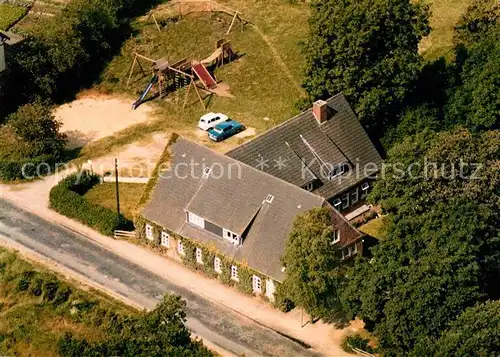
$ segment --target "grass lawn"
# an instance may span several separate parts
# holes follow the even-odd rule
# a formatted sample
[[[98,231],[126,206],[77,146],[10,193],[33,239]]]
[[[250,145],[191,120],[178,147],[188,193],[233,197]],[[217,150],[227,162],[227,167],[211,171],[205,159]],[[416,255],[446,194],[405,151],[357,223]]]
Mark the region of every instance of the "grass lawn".
[[[377,218],[372,220],[365,224],[357,228],[360,230],[360,231],[368,235],[378,239],[380,240],[384,238],[384,230],[383,230],[385,226],[384,218],[382,216],[381,218]]]
[[[425,0],[425,3],[429,4],[431,12],[430,24],[432,28],[430,35],[422,40],[420,46],[420,51],[426,59],[432,60],[443,56],[448,59],[453,58],[453,34],[454,28],[461,16],[472,2],[471,0]]]
[[[120,205],[120,211],[126,218],[132,221],[138,201],[141,197],[145,187],[145,184],[126,183],[119,183]],[[104,183],[95,186],[90,190],[85,193],[85,197],[91,202],[116,210],[116,202],[115,183]]]
[[[59,356],[58,349],[59,340],[64,336],[65,332],[71,332],[77,337],[93,341],[106,339],[111,322],[108,316],[112,313],[123,313],[128,314],[136,311],[97,292],[92,291],[88,292],[79,289],[49,273],[42,268],[21,259],[15,254],[0,247],[0,355],[11,356]],[[48,290],[57,289],[54,299],[49,298]],[[62,293],[69,291],[69,295]]]
[[[9,29],[12,25],[24,16],[25,16],[27,12],[26,8],[19,6],[7,4],[0,4],[0,30],[5,30]]]

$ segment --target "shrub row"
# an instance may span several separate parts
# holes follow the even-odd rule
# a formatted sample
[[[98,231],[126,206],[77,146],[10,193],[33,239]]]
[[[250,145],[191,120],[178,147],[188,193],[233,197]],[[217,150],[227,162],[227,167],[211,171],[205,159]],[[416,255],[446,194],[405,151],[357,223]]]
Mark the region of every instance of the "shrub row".
[[[0,160],[0,181],[11,181],[29,179],[40,177],[51,173],[57,161],[52,155],[44,155],[33,158],[18,160]]]
[[[161,246],[161,232],[164,231],[168,232],[171,239],[179,240],[183,242],[185,254],[182,258],[184,264],[211,277],[219,279],[224,284],[236,287],[239,290],[247,294],[253,294],[252,281],[253,275],[260,277],[261,281],[262,296],[266,296],[266,276],[254,270],[246,265],[225,256],[216,250],[215,246],[209,246],[197,243],[164,229],[155,223],[146,220],[139,215],[134,222],[138,236],[142,242],[146,242],[156,248],[167,249],[166,247]],[[145,238],[145,226],[147,223],[153,227],[154,241]],[[217,255],[221,260],[222,266],[222,273],[217,273],[214,269],[214,259]],[[232,264],[238,267],[238,281],[232,280],[230,274]],[[202,251],[202,256],[203,264],[197,263],[195,251],[199,247]],[[176,249],[176,246],[170,242],[170,249]]]
[[[89,202],[83,195],[94,186],[100,183],[100,177],[87,171],[82,171],[71,175],[62,180],[59,184],[52,188],[50,195],[50,207],[61,214],[74,219],[97,230],[104,235],[112,236],[115,229],[120,229],[129,230],[133,228],[132,222],[108,208]]]

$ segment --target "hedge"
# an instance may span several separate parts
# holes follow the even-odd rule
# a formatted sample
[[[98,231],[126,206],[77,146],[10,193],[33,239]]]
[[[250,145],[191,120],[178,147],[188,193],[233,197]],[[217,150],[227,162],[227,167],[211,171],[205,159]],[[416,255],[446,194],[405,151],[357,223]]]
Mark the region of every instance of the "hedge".
[[[161,232],[166,231],[170,237],[183,242],[185,254],[182,258],[184,264],[211,277],[219,279],[224,284],[235,287],[239,290],[247,294],[253,294],[252,280],[253,274],[261,278],[261,295],[266,297],[266,282],[267,276],[249,267],[245,264],[225,256],[216,250],[215,246],[201,244],[188,239],[164,229],[160,226],[138,215],[134,223],[138,237],[143,241],[156,248],[160,248],[165,250],[177,248],[172,245],[168,248],[161,246]],[[150,224],[153,228],[154,239],[151,241],[145,237],[145,225]],[[215,255],[221,259],[222,267],[221,275],[214,270],[214,261]],[[231,265],[238,266],[238,275],[239,281],[232,280],[230,274]],[[202,249],[202,256],[203,264],[197,263],[195,252],[196,248]]]
[[[10,181],[31,179],[47,175],[52,173],[57,161],[56,158],[51,155],[46,155],[28,159],[17,160],[0,160],[0,181]]]
[[[100,183],[100,177],[87,171],[82,171],[71,175],[62,180],[59,184],[52,188],[50,195],[50,207],[59,213],[66,216],[77,220],[84,224],[97,230],[104,235],[113,236],[114,230],[118,229],[129,230],[133,229],[133,224],[122,215],[118,216],[116,212],[110,209],[88,201],[83,195],[94,186]]]

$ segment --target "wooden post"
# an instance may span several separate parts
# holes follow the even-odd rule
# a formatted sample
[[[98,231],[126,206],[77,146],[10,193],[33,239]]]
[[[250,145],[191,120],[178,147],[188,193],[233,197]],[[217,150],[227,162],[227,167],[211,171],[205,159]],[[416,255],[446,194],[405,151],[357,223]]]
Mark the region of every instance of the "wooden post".
[[[134,58],[130,71],[126,86],[128,87],[131,79],[131,77],[133,73],[134,68],[137,61],[137,57],[135,54]]]
[[[117,214],[117,217],[121,216],[120,215],[120,209],[119,192],[118,169],[118,161],[116,157],[115,159],[115,177],[116,195]]]
[[[152,16],[155,24],[159,32],[161,33],[161,30],[156,18],[153,12]]]
[[[230,32],[238,15],[238,12],[235,12],[235,13],[232,20],[228,30],[227,30],[226,34],[227,36]]]

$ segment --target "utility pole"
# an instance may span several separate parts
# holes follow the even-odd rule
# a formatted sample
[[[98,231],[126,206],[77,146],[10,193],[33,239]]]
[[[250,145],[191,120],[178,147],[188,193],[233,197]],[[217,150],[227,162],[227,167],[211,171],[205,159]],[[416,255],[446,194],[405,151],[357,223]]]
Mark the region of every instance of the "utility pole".
[[[118,172],[118,161],[116,157],[115,160],[115,176],[116,194],[116,200],[117,212],[118,218],[120,215],[120,208],[119,195],[119,191]]]

